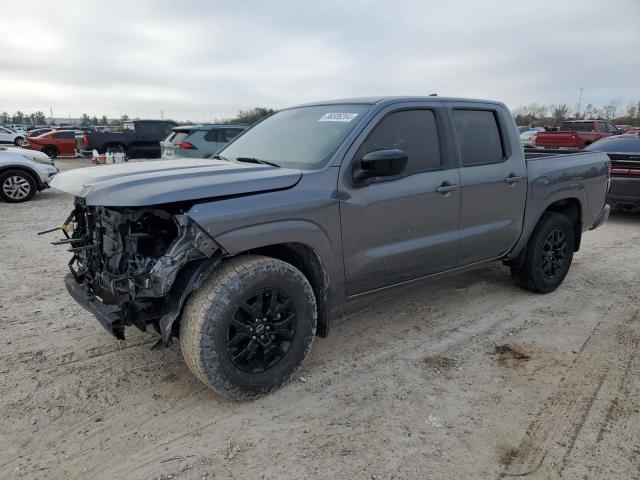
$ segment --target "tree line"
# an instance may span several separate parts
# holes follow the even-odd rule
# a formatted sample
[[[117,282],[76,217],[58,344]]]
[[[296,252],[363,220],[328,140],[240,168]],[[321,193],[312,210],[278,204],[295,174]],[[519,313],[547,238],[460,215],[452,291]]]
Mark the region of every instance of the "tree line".
[[[619,125],[624,124],[640,126],[640,101],[631,102],[623,108],[620,100],[612,100],[605,106],[596,106],[590,103],[583,106],[577,105],[572,108],[566,104],[552,104],[548,105],[533,103],[517,107],[512,113],[518,125],[526,125],[556,127],[566,120],[573,119],[605,119]]]
[[[18,111],[13,114],[4,111],[0,113],[0,124],[37,125],[52,125],[55,121],[48,117],[41,111],[29,114]],[[235,117],[217,120],[218,123],[229,124],[241,124],[250,125],[267,116],[276,112],[277,110],[271,108],[261,107],[256,107],[248,110],[240,110]],[[121,126],[123,122],[130,120],[130,117],[126,114],[121,115],[120,119],[113,119],[109,120],[107,116],[103,115],[99,118],[95,115],[91,117],[87,113],[83,113],[80,118],[80,125],[85,126]],[[185,124],[192,124],[191,120],[184,122],[175,122]]]

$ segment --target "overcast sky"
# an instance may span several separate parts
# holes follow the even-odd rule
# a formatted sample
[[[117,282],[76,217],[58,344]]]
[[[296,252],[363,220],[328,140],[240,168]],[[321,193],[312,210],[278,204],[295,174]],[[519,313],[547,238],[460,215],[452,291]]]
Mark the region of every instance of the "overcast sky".
[[[232,116],[239,110],[259,106],[279,108],[302,102],[341,97],[374,95],[431,94],[499,99],[513,108],[531,102],[577,104],[580,87],[584,88],[583,103],[604,104],[615,98],[624,105],[640,98],[640,0],[563,0],[369,1],[342,0],[300,1],[175,1],[111,0],[53,1],[3,0],[0,9],[0,108],[11,112],[53,111],[54,116],[102,115],[158,118],[162,109],[167,119],[203,121]]]

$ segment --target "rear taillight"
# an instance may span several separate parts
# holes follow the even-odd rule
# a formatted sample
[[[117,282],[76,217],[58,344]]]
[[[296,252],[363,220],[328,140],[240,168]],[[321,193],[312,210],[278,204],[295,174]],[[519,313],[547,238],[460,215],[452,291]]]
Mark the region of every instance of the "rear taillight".
[[[85,133],[82,138],[82,142],[85,147],[89,147],[90,143],[89,136],[87,133]]]
[[[191,150],[198,149],[194,145],[188,142],[177,142],[175,145],[180,149]]]

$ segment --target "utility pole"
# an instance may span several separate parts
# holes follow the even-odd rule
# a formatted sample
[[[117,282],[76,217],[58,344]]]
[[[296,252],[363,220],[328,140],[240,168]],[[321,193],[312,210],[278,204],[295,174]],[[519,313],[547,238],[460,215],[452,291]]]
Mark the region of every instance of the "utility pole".
[[[583,91],[584,90],[581,86],[580,91],[579,100],[578,111],[578,115],[576,116],[580,117],[581,107]]]
[[[162,108],[160,111],[160,116],[162,121],[164,119],[163,112]]]

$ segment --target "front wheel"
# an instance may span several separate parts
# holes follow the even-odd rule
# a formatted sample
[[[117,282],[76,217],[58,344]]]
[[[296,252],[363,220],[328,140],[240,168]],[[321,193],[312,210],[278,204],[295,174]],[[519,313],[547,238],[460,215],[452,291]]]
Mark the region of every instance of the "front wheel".
[[[180,344],[185,361],[193,373],[211,389],[231,399],[240,400],[261,396],[279,388],[294,375],[309,352],[315,334],[317,318],[315,295],[307,279],[298,269],[287,263],[267,256],[238,256],[224,262],[187,301],[180,322]]]
[[[18,137],[14,139],[14,144],[19,147],[23,145],[24,141],[24,138],[22,137]]]
[[[0,176],[0,199],[10,203],[16,203],[28,201],[35,195],[36,189],[36,183],[33,177],[27,172],[20,170],[11,170],[3,172]]]
[[[528,242],[522,263],[511,267],[511,274],[516,284],[522,288],[541,293],[548,293],[555,290],[563,281],[569,270],[573,257],[575,237],[572,223],[565,215],[555,212],[546,212],[541,218],[534,230]]]

